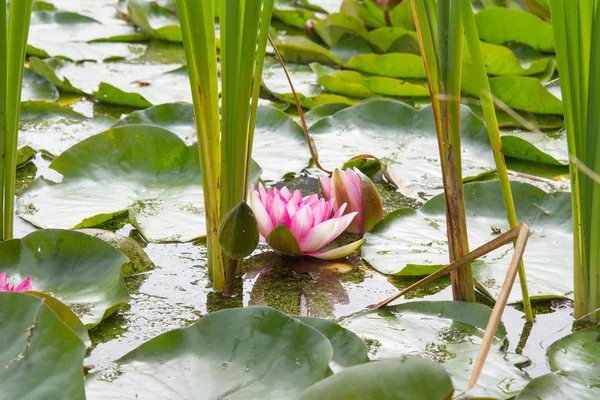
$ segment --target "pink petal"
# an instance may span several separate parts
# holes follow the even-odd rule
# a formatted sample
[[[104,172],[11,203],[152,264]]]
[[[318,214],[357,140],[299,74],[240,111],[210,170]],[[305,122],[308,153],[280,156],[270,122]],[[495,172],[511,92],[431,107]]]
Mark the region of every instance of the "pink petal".
[[[258,191],[259,197],[261,202],[265,208],[266,210],[267,204],[268,196],[267,192],[261,182],[258,186]]]
[[[300,190],[295,190],[292,195],[292,198],[294,202],[299,203],[302,201],[302,194]]]
[[[259,231],[262,236],[266,238],[270,232],[274,229],[271,219],[268,213],[259,196],[259,193],[254,190],[251,190],[249,196],[249,200],[248,202],[253,211],[258,223]],[[259,188],[260,191],[260,185]]]
[[[361,171],[356,172],[350,169],[346,169],[346,184],[349,198],[353,201],[354,205],[354,211],[356,211],[360,214],[361,213],[362,205],[361,183],[360,176],[357,174]]]
[[[313,194],[309,196],[308,196],[303,199],[302,203],[305,204],[311,205],[319,201],[319,197],[317,194]]]
[[[333,249],[326,251],[321,251],[305,253],[305,254],[310,256],[316,258],[324,260],[333,260],[345,257],[352,253],[354,251],[358,249],[366,240],[364,238],[357,241],[344,246]]]
[[[309,205],[305,205],[297,212],[295,214],[291,220],[290,229],[294,236],[299,240],[307,235],[314,222],[313,214]]]
[[[286,203],[290,199],[292,195],[287,187],[283,187],[280,191],[281,196],[285,199]]]
[[[299,209],[299,205],[292,201],[287,203],[286,208],[289,219],[291,220],[291,219],[298,210]]]
[[[302,249],[303,253],[313,252],[323,247],[340,234],[336,235],[338,224],[339,226],[339,219],[329,219],[311,228],[307,235],[299,241],[300,248]]]
[[[321,188],[324,194],[327,199],[331,199],[331,179],[327,176],[323,176],[319,178]]]
[[[286,210],[286,203],[282,198],[279,193],[276,193],[270,205],[269,213],[273,227],[275,227],[282,223],[285,223],[288,218]]]
[[[316,203],[311,206],[314,219],[313,225],[317,225],[329,218],[331,211],[331,207],[327,205],[327,203],[324,199],[320,199],[320,201]]]
[[[14,291],[19,292],[25,291],[29,291],[32,289],[31,286],[30,281],[31,283],[31,276],[29,276],[19,285],[18,285]]]
[[[336,233],[335,237],[339,236],[342,232],[344,232],[353,220],[354,218],[357,214],[357,212],[353,212],[342,216],[342,217],[338,219],[339,223],[338,228],[337,226],[338,231]]]
[[[347,204],[345,203],[341,205],[335,213],[332,218],[340,218],[343,214],[346,208]]]
[[[0,272],[0,291],[3,291],[8,290],[8,285],[7,276],[6,272],[2,272],[1,274]]]

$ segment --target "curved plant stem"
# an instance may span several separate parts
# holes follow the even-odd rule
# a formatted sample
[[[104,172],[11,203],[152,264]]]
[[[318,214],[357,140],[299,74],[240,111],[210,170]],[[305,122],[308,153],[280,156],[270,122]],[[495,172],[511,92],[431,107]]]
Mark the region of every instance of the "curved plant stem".
[[[298,112],[300,117],[302,130],[303,130],[307,144],[309,150],[314,163],[316,167],[330,176],[332,175],[332,172],[323,168],[319,162],[317,154],[313,146],[312,141],[309,135],[308,130],[301,105],[288,72],[286,67],[280,54],[274,42],[270,36],[268,38],[269,42],[273,48],[277,58],[284,71],[293,95]]]
[[[518,222],[508,172],[505,161],[497,118],[485,65],[481,51],[478,32],[470,0],[461,0],[460,5],[467,43],[471,59],[473,63],[472,78],[476,81],[479,96],[494,157],[510,228],[514,228]],[[534,320],[528,289],[524,264],[519,265],[519,276],[526,318],[530,321]]]

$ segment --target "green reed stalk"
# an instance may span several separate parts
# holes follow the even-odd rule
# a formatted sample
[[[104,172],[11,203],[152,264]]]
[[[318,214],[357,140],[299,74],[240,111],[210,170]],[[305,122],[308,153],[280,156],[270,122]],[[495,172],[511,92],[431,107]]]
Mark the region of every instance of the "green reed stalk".
[[[219,0],[221,80],[222,86],[220,111],[219,102],[216,42],[214,30],[215,9],[211,1],[177,0],[194,102],[207,215],[207,243],[209,255],[209,272],[216,290],[232,291],[235,274],[241,272],[237,260],[231,259],[222,252],[218,240],[218,228],[221,218],[242,201],[246,200],[250,170],[253,134],[256,117],[258,94],[264,61],[267,36],[274,5],[274,0]]]
[[[586,316],[596,320],[600,319],[600,269],[600,184],[580,164],[584,165],[598,176],[600,170],[600,54],[597,49],[600,45],[600,0],[551,0],[550,8],[554,31],[557,58],[560,77],[568,146],[571,160],[570,167],[573,217],[574,253],[574,282],[575,317],[580,318]]]
[[[446,207],[447,235],[451,262],[463,257],[469,253],[461,164],[460,121],[460,97],[462,62],[463,31],[459,6],[457,2],[441,1],[437,3],[433,0],[423,1],[411,0],[412,8],[420,46],[428,81],[437,132],[444,187]],[[451,273],[453,296],[456,301],[475,301],[474,288],[471,265],[467,265]]]
[[[467,44],[473,65],[473,78],[478,89],[478,95],[482,108],[500,182],[504,202],[509,222],[510,228],[514,228],[518,223],[508,172],[505,161],[497,118],[485,65],[481,51],[478,32],[470,0],[461,0],[460,6]],[[529,321],[533,321],[534,317],[529,296],[524,264],[521,260],[518,270],[526,317]]]
[[[5,33],[0,40],[6,52],[2,50],[1,61],[4,66],[0,73],[4,83],[0,86],[4,94],[4,115],[0,122],[4,126],[3,139],[3,148],[4,162],[2,166],[3,180],[3,205],[2,209],[3,219],[3,229],[2,240],[11,239],[13,235],[15,189],[18,134],[18,127],[20,112],[21,90],[27,41],[29,30],[33,0],[17,0],[10,3],[8,18],[8,25],[3,29]],[[3,8],[3,23],[6,24],[6,4]]]
[[[221,164],[220,122],[217,57],[217,49],[215,31],[213,2],[186,0],[177,0],[177,4],[188,68],[194,106],[201,171],[203,183],[207,231],[208,265],[209,277],[213,279],[213,286],[218,289],[222,288],[224,283],[224,269],[220,246],[217,237],[220,214],[220,187],[219,182],[221,174],[220,170]]]
[[[7,39],[7,9],[5,0],[0,8],[0,241],[5,240],[4,233],[5,215],[4,202],[5,193],[4,184],[5,154],[6,121],[7,87],[7,62],[8,58]]]

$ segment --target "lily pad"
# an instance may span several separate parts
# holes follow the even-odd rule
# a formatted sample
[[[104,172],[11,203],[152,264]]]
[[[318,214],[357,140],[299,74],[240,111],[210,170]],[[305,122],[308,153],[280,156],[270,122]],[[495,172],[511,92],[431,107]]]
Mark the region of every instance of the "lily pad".
[[[129,211],[130,219],[149,241],[187,241],[205,235],[204,206],[197,148],[187,146],[174,134],[162,128],[143,125],[134,125],[114,128],[80,142],[63,153],[53,161],[49,167],[62,175],[62,181],[58,183],[39,177],[18,201],[19,215],[34,225],[42,227],[79,228],[96,226],[118,215]]]
[[[520,400],[562,400],[566,399],[593,400],[597,399],[600,395],[600,368],[596,365],[591,365],[582,370],[564,371],[544,375],[532,380],[515,399]]]
[[[224,398],[253,399],[277,399],[297,397],[302,390],[325,377],[329,369],[328,365],[333,353],[332,347],[324,335],[300,321],[268,307],[249,307],[242,309],[232,309],[215,312],[186,328],[168,332],[149,341],[117,361],[116,373],[109,379],[101,372],[89,376],[86,380],[86,394],[88,399],[129,399],[137,396],[149,399],[181,399],[185,398],[206,399]]]
[[[192,104],[186,103],[166,103],[160,105],[137,111],[125,116],[114,124],[113,127],[129,125],[137,125],[141,124],[162,127],[174,133],[182,139],[186,144],[190,145],[197,141],[196,132],[193,116],[194,112]]]
[[[576,332],[565,337],[552,344],[548,349],[547,354],[550,367],[553,371],[571,371],[588,368],[591,365],[600,365],[600,326],[596,326]]]
[[[344,321],[342,325],[362,337],[371,346],[370,358],[376,360],[380,360],[410,355],[431,359],[442,364],[451,376],[454,387],[458,392],[465,388],[472,372],[473,361],[477,354],[491,311],[488,307],[478,304],[447,301],[433,302],[418,301],[369,312],[360,313]],[[501,351],[501,345],[506,332],[501,324],[476,387],[468,392],[468,396],[504,399],[512,398],[529,382],[527,376],[513,365],[517,362],[523,362],[524,357]]]
[[[503,149],[506,156],[541,163],[556,165],[569,165],[568,144],[567,146],[566,132],[562,130],[558,132],[531,132],[523,130],[502,130],[501,133]]]
[[[0,340],[3,344],[0,348],[0,389],[4,398],[11,399],[24,399],[39,400],[65,398],[76,400],[85,400],[82,366],[86,348],[77,335],[67,326],[60,319],[45,303],[44,299],[21,293],[0,292],[0,320],[2,324],[0,331]]]
[[[317,22],[314,28],[323,41],[330,47],[334,46],[344,34],[350,34],[362,37],[366,39],[368,34],[368,33],[361,21],[349,14],[341,13],[333,13],[335,14],[330,14],[324,19]]]
[[[132,27],[122,24],[105,25],[90,17],[71,12],[61,11],[37,11],[32,13],[27,53],[32,56],[44,58],[60,56],[74,61],[89,60],[96,60],[100,61],[110,58],[131,58],[141,55],[145,49],[145,45],[122,42],[146,40],[147,36],[135,31]]]
[[[387,164],[390,171],[407,187],[420,190],[433,188],[442,186],[441,172],[437,144],[437,136],[434,125],[431,106],[418,111],[399,101],[377,99],[372,99],[355,106],[347,108],[320,120],[310,127],[310,133],[319,152],[320,162],[327,168],[331,170],[344,164],[348,159],[360,154],[369,153],[381,159]],[[481,121],[465,106],[461,110],[463,139],[463,175],[465,179],[472,179],[496,169],[485,129]]]
[[[350,331],[331,321],[324,319],[298,316],[300,317],[295,317],[301,321],[301,322],[318,330],[328,338],[333,348],[334,353],[330,365],[334,371],[360,364],[365,363],[369,361],[368,352],[368,348],[361,338]]]
[[[303,400],[344,400],[351,399],[374,400],[398,398],[405,399],[417,399],[442,400],[451,398],[454,391],[451,380],[444,368],[433,362],[419,357],[404,357],[406,358],[373,362],[354,367],[319,382],[303,392],[301,398]]]
[[[103,131],[112,125],[113,120],[103,117],[88,118],[81,114],[74,111],[69,107],[64,107],[55,103],[37,101],[33,102],[23,102],[21,106],[19,133],[19,146],[27,146],[40,151],[42,150],[53,155],[58,155],[73,145],[86,138]]]
[[[289,36],[284,38],[280,38],[277,43],[277,47],[280,52],[283,59],[288,62],[306,64],[312,62],[316,62],[328,65],[342,65],[341,60],[330,52],[328,49],[315,43],[307,38],[302,36]]]
[[[127,4],[128,10],[128,16],[131,21],[149,34],[158,39],[174,42],[182,42],[182,35],[177,16],[170,10],[162,6],[157,1],[139,0],[128,0]]]
[[[45,101],[52,102],[57,101],[59,97],[59,93],[56,87],[51,83],[36,74],[29,69],[25,68],[24,71],[21,96],[21,101]]]
[[[534,298],[558,297],[569,296],[572,292],[572,246],[570,194],[565,192],[549,193],[525,183],[511,182],[518,220],[529,225],[531,232],[524,258],[530,295]],[[385,274],[401,274],[404,268],[410,265],[424,265],[435,266],[449,263],[447,244],[443,194],[430,199],[420,210],[399,210],[390,214],[370,233],[365,235],[367,241],[362,250],[363,258],[376,269]],[[496,234],[491,227],[499,227],[503,232],[509,229],[498,181],[472,183],[465,186],[465,202],[470,245],[473,249],[494,238]],[[481,258],[482,262],[473,264],[474,275],[492,295],[498,296],[512,255],[512,247],[505,246]],[[518,276],[508,301],[515,302],[522,300]]]
[[[422,79],[426,78],[423,62],[420,56],[408,53],[389,53],[387,54],[362,54],[352,57],[346,64],[347,68],[376,75],[393,78],[413,78]]]
[[[13,239],[0,243],[0,269],[20,279],[31,276],[33,290],[53,294],[72,309],[88,328],[95,326],[103,319],[109,316],[130,300],[121,273],[121,266],[128,261],[124,255],[101,240],[78,232],[58,230],[35,231],[21,239]]]
[[[533,14],[523,11],[509,8],[497,7],[491,7],[482,10],[475,14],[475,18],[480,38],[488,43],[501,44],[513,42],[525,44],[533,48],[542,52],[550,53],[554,52],[554,37],[551,25]]]

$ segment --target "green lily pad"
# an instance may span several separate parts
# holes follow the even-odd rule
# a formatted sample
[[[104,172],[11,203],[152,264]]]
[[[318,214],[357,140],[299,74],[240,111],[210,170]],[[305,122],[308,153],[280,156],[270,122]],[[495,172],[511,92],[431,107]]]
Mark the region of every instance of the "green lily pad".
[[[309,166],[311,157],[302,128],[290,117],[281,111],[269,106],[260,106],[257,111],[257,115],[252,156],[258,163],[264,167],[261,179],[268,181],[279,181],[286,175],[290,173],[298,173]]]
[[[62,181],[58,183],[39,177],[18,201],[19,214],[26,220],[40,227],[78,228],[96,226],[128,211],[131,220],[149,241],[187,241],[205,235],[204,206],[197,148],[187,146],[174,134],[162,128],[143,125],[134,125],[114,128],[79,142],[54,160],[49,167],[62,175]]]
[[[88,118],[74,111],[70,108],[61,106],[55,103],[34,101],[22,103],[21,108],[19,132],[19,147],[27,146],[40,151],[42,150],[53,155],[58,155],[73,145],[86,138],[103,131],[112,125],[113,120],[105,117]]]
[[[0,339],[3,344],[0,350],[0,389],[4,398],[11,399],[24,399],[39,400],[65,398],[76,400],[85,400],[82,366],[86,348],[79,338],[45,303],[43,299],[23,293],[0,292],[0,320],[2,324],[0,331]]]
[[[507,47],[490,43],[480,42],[481,51],[488,75],[496,76],[515,75],[534,75],[542,73],[550,67],[554,68],[554,60],[540,55],[523,60],[523,65],[514,53]],[[467,45],[465,46],[464,61],[471,62],[470,56]]]
[[[386,54],[362,54],[352,57],[346,64],[347,68],[376,75],[393,78],[413,78],[422,79],[426,78],[423,62],[420,56],[414,54],[404,53],[390,53]]]
[[[540,133],[532,132],[524,130],[502,130],[501,133],[503,149],[506,156],[541,163],[556,165],[569,165],[569,160],[568,147],[565,131]]]
[[[596,365],[589,365],[585,369],[562,372],[564,371],[544,375],[532,380],[515,399],[519,400],[562,400],[566,399],[593,400],[597,399],[600,395],[600,368]]]
[[[128,10],[128,17],[134,24],[142,29],[149,34],[158,39],[174,42],[182,42],[182,35],[177,15],[167,8],[163,7],[157,1],[139,0],[128,0],[127,4]]]
[[[441,187],[442,183],[436,132],[430,107],[417,111],[403,103],[391,100],[373,99],[340,111],[315,123],[309,131],[319,152],[320,160],[324,167],[331,170],[344,164],[348,159],[360,154],[369,153],[381,159],[387,164],[390,171],[407,187],[420,190]],[[485,129],[481,121],[471,113],[468,107],[463,107],[462,113],[463,151],[463,175],[465,179],[472,179],[496,169]]]
[[[549,193],[525,183],[511,182],[518,220],[528,224],[531,232],[524,257],[530,296],[536,298],[568,296],[572,291],[572,244],[570,194],[565,192]],[[388,215],[372,232],[365,235],[367,240],[362,250],[363,259],[382,273],[396,275],[409,265],[444,265],[449,263],[447,244],[443,194],[430,199],[420,210],[399,210]],[[465,185],[465,203],[471,250],[493,239],[496,235],[490,226],[499,227],[503,232],[509,229],[498,181],[490,181]],[[481,258],[482,262],[473,264],[474,275],[492,295],[498,296],[512,255],[511,246],[505,246]],[[522,300],[518,276],[508,301],[515,302]]]
[[[550,93],[538,79],[531,77],[505,76],[490,79],[490,85],[492,94],[509,107],[513,109],[531,113],[563,115],[563,102]]]
[[[368,352],[368,348],[361,338],[350,331],[331,321],[324,319],[298,316],[300,317],[295,317],[301,321],[301,322],[318,330],[328,338],[334,350],[331,366],[334,371],[341,369],[368,362],[369,361]]]
[[[298,100],[303,108],[311,109],[318,106],[336,103],[342,103],[348,105],[356,105],[360,103],[360,99],[352,98],[335,94],[324,93],[312,96],[306,96],[302,94],[298,94]],[[276,97],[281,100],[291,104],[295,106],[295,100],[292,94],[277,94]]]
[[[58,230],[53,229],[34,232],[20,239],[13,239],[0,243],[0,270],[5,271],[11,276],[21,279],[31,276],[32,286],[34,290],[52,294],[58,297],[64,304],[68,305],[88,328],[95,326],[103,319],[109,316],[130,300],[121,273],[121,266],[128,261],[124,255],[103,241],[79,232]]]
[[[324,399],[335,400],[357,399],[366,400],[375,400],[396,398],[442,400],[451,398],[454,391],[451,380],[444,368],[433,362],[419,357],[404,357],[406,358],[373,362],[348,369],[317,383],[303,392],[301,398],[303,400],[320,400]]]
[[[547,354],[550,367],[553,371],[571,371],[588,368],[591,365],[600,365],[600,326],[596,326],[576,332],[565,337],[552,344],[547,350]]]
[[[117,24],[105,25],[90,17],[71,12],[61,11],[37,11],[32,13],[27,53],[32,56],[44,58],[60,56],[74,61],[89,60],[102,60],[110,58],[131,58],[141,55],[145,49],[145,44],[123,43],[123,42],[144,40],[148,37],[137,32],[130,26],[123,24]]]
[[[304,114],[306,123],[309,127],[321,119],[329,116],[334,114],[339,111],[348,107],[348,104],[340,103],[332,103],[328,104],[324,104],[313,108]]]
[[[299,29],[303,29],[307,21],[317,19],[314,11],[323,11],[322,9],[316,10],[306,1],[282,0],[276,0],[274,4],[273,18],[278,20],[288,25]]]
[[[90,375],[86,380],[86,395],[88,400],[109,398],[116,399],[132,398],[136,396],[176,400],[185,398],[206,399],[224,398],[269,399],[296,398],[302,390],[325,377],[329,369],[328,365],[334,351],[326,337],[315,329],[295,319],[268,307],[250,307],[241,309],[232,309],[215,312],[186,328],[168,332],[144,344],[117,361],[117,371],[108,379],[110,372]]]
[[[124,117],[115,123],[113,127],[129,125],[150,125],[162,127],[174,133],[182,139],[186,144],[190,145],[197,141],[196,133],[196,129],[193,117],[194,112],[193,105],[188,103],[166,103],[142,110],[136,111]]]
[[[371,347],[370,359],[380,360],[410,355],[416,355],[436,361],[442,364],[451,377],[455,390],[459,392],[465,388],[470,377],[474,360],[491,312],[488,307],[478,304],[447,301],[433,302],[416,301],[375,311],[360,313],[344,321],[341,325],[361,336]],[[508,399],[517,394],[528,382],[527,376],[513,365],[517,362],[522,362],[525,357],[503,352],[500,347],[506,332],[501,324],[476,387],[467,393],[469,397],[478,397]]]
[[[69,63],[67,61],[55,58],[43,60],[36,57],[30,57],[30,67],[33,72],[43,78],[49,83],[54,85],[66,93],[81,94],[85,94],[82,90],[77,88],[72,85],[68,78],[56,73],[55,70]],[[57,97],[58,99],[58,92]]]
[[[413,53],[419,55],[420,55],[418,40],[416,32],[400,27],[382,27],[369,32],[368,37],[370,43],[378,48],[382,53],[399,52]]]
[[[330,14],[324,19],[317,22],[314,28],[317,33],[326,44],[330,47],[334,46],[344,34],[350,34],[362,37],[366,39],[368,35],[368,33],[361,21],[349,14],[341,13],[333,13],[335,14]]]
[[[291,79],[295,90],[298,95],[311,96],[320,95],[323,91],[317,81],[318,76],[314,69],[307,65],[297,64],[286,64],[286,68]],[[288,80],[281,66],[277,60],[269,57],[265,61],[265,67],[262,79],[263,86],[270,92],[277,96],[286,95],[292,96],[292,94]]]
[[[429,91],[425,82],[415,83],[403,80],[377,76],[367,77],[356,71],[337,71],[328,67],[314,63],[310,65],[319,75],[319,83],[325,87],[328,91],[339,94],[359,98],[365,98],[381,96],[404,97],[429,97]]]
[[[328,65],[342,65],[341,60],[324,47],[317,44],[305,37],[301,36],[286,36],[288,37],[278,39],[277,47],[280,52],[283,59],[287,62],[305,64],[312,62],[316,62]]]
[[[484,9],[475,14],[475,18],[480,38],[487,42],[497,44],[502,44],[514,42],[525,44],[533,48],[542,52],[550,53],[554,52],[554,39],[552,26],[533,14],[524,11],[500,7],[493,7]]]
[[[53,102],[57,101],[59,97],[59,93],[56,87],[51,83],[36,74],[29,69],[25,68],[24,71],[21,96],[21,101],[46,101]]]

